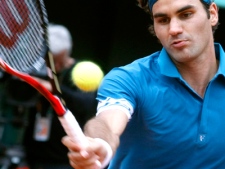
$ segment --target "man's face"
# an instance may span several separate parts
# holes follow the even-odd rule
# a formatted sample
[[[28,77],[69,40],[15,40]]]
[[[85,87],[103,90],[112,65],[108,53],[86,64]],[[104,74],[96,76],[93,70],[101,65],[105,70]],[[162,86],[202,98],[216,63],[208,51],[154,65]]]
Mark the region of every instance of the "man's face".
[[[153,6],[152,10],[154,23],[154,29],[157,37],[170,55],[172,59],[178,62],[186,62],[196,58],[197,57],[204,54],[205,50],[208,47],[213,44],[212,26],[218,22],[217,9],[215,4],[210,6],[210,20],[207,16],[207,14],[200,0],[158,0]]]

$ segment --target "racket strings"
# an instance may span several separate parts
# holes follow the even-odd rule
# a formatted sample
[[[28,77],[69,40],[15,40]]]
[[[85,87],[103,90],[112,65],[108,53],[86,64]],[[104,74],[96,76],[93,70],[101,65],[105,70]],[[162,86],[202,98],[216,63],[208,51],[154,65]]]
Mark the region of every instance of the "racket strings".
[[[0,57],[8,64],[13,68],[19,71],[23,72],[28,73],[34,70],[39,70],[45,62],[43,58],[46,53],[46,34],[47,14],[44,8],[44,5],[42,1],[32,0],[1,0],[0,11]]]

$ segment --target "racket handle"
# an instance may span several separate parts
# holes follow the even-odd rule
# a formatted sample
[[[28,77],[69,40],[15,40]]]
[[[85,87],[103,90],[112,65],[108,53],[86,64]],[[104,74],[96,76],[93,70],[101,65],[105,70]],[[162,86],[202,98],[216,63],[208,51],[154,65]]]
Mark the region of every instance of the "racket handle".
[[[88,144],[87,140],[84,134],[83,133],[83,132],[74,116],[70,111],[70,110],[67,109],[65,114],[63,116],[59,116],[58,119],[60,120],[61,124],[63,127],[68,136],[77,144],[78,144],[83,147],[86,147]]]

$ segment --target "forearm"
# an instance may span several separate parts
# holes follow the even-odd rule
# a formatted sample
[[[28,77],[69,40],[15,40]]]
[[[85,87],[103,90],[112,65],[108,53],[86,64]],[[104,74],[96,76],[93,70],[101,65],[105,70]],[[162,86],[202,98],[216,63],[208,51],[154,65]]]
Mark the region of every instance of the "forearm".
[[[68,137],[64,137],[63,144],[70,150],[69,157],[71,164],[74,168],[80,168],[84,169],[92,167],[99,168],[97,162],[96,164],[96,159],[98,159],[102,166],[105,167],[111,159],[112,156],[114,155],[119,144],[120,136],[123,132],[127,124],[128,120],[127,114],[117,109],[113,109],[102,112],[92,119],[87,122],[84,128],[84,132],[87,137],[88,143],[87,147],[82,147],[75,143]],[[99,137],[101,139],[95,139]],[[89,153],[82,153],[87,152]]]
[[[90,120],[85,124],[84,131],[85,135],[94,138],[100,138],[104,140],[109,144],[112,149],[113,153],[114,154],[119,144],[119,135],[115,134],[111,132],[109,126],[99,118],[95,118]]]
[[[106,141],[111,147],[114,154],[120,142],[120,136],[123,132],[127,124],[128,120],[128,119],[127,115],[123,112],[116,110],[108,110],[110,111],[100,113],[98,116],[88,121],[85,126],[84,131],[87,137],[88,136],[94,138],[100,138]]]

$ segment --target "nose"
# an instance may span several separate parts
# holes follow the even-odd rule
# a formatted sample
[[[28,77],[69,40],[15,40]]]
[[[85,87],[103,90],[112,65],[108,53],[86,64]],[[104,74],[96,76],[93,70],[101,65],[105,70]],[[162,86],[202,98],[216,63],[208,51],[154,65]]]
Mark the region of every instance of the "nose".
[[[183,31],[181,22],[177,19],[173,18],[175,19],[171,19],[170,21],[169,30],[169,34],[173,36],[177,35],[181,33],[183,32],[181,31]]]

